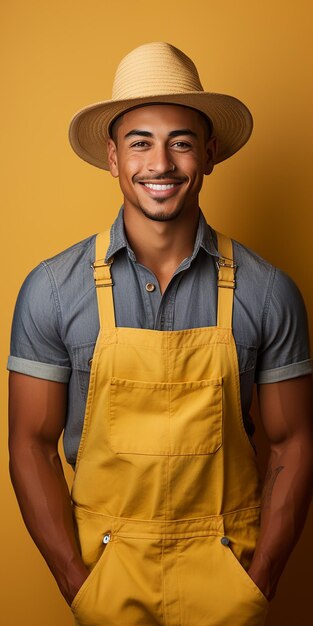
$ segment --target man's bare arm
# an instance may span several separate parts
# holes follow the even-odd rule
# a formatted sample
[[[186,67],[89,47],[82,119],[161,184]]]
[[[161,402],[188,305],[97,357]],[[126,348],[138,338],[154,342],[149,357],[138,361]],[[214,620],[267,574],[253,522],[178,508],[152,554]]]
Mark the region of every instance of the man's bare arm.
[[[11,478],[22,514],[27,528],[47,563],[66,601],[70,604],[79,588],[89,574],[82,561],[75,537],[70,498],[58,451],[58,441],[64,426],[67,398],[67,385],[32,377],[17,373],[10,373],[9,384],[9,433],[10,467]]]
[[[300,535],[306,518],[312,495],[313,467],[313,397],[311,376],[304,376],[278,383],[260,385],[258,390],[260,410],[266,433],[270,443],[270,455],[267,473],[264,483],[261,510],[261,531],[252,562],[248,573],[269,599],[273,598],[279,578]]]

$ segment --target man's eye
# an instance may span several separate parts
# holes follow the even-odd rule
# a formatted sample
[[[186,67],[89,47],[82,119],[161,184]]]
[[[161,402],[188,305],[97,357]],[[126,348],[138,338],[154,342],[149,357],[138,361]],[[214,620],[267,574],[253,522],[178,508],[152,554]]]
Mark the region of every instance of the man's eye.
[[[174,147],[183,148],[190,148],[190,144],[186,142],[182,141],[176,141],[173,145]]]
[[[143,141],[140,141],[136,142],[132,144],[131,143],[131,147],[139,148],[146,147],[148,145],[147,142]]]

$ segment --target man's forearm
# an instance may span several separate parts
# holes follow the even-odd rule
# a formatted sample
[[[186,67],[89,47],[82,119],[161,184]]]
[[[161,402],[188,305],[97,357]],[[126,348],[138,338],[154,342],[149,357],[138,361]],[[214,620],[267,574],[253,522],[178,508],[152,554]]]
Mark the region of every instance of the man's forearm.
[[[61,592],[69,604],[88,574],[81,558],[75,536],[70,498],[60,459],[56,450],[41,441],[31,440],[27,445],[24,440],[22,445],[15,443],[10,450],[10,470],[12,481],[23,517],[28,530],[46,561],[57,582]]]
[[[308,510],[312,494],[313,464],[311,443],[303,437],[295,437],[291,440],[278,446],[273,446],[263,489],[261,511],[261,529],[253,559],[248,573],[269,599],[273,598],[279,578],[296,543],[303,527]]]

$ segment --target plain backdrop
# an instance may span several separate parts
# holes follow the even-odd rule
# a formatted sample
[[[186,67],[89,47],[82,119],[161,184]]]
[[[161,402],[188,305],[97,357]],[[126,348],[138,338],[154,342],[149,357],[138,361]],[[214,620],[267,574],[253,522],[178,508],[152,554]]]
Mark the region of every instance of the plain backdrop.
[[[201,207],[212,226],[242,242],[291,275],[302,291],[307,306],[312,334],[313,297],[312,274],[312,198],[313,128],[312,65],[313,49],[312,26],[313,10],[311,0],[226,0],[222,2],[174,0],[151,3],[142,1],[68,0],[12,0],[3,4],[0,12],[1,80],[1,264],[1,502],[1,617],[5,626],[71,626],[71,613],[62,598],[50,573],[24,527],[9,480],[7,465],[7,374],[6,370],[12,314],[19,287],[30,270],[42,260],[111,224],[122,202],[118,182],[107,173],[85,163],[74,154],[67,140],[68,123],[75,112],[87,104],[110,98],[113,76],[119,60],[134,47],[150,41],[168,41],[181,49],[196,62],[204,89],[233,95],[243,100],[252,111],[255,123],[254,132],[248,144],[230,160],[218,165],[212,175],[206,179],[201,196]],[[313,518],[311,514],[302,537],[285,570],[277,596],[271,606],[267,626],[305,626],[312,621],[312,552]],[[267,457],[260,426],[256,415],[261,465]],[[68,467],[67,476],[71,482],[71,471]]]

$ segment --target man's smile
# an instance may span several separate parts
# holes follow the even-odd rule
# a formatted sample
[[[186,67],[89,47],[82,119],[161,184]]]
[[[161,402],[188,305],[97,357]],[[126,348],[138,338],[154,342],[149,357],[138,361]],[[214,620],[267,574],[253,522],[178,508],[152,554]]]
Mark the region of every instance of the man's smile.
[[[140,184],[145,190],[150,197],[166,198],[174,195],[183,182],[187,182],[185,179],[181,179],[165,178],[166,179],[142,180],[137,180],[133,181]]]
[[[172,188],[174,188],[174,183],[168,184],[157,184],[147,183],[143,183],[145,187],[155,190],[164,190]]]
[[[182,181],[178,182],[177,181],[173,182],[141,182],[140,180],[140,184],[149,196],[153,198],[160,198],[164,199],[175,195],[182,184]]]

